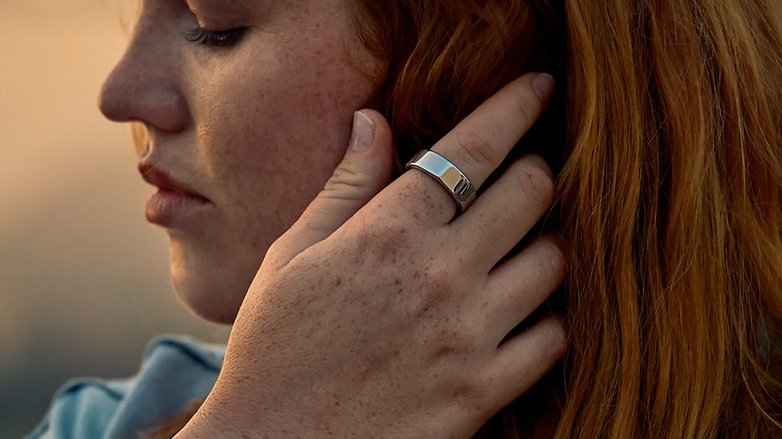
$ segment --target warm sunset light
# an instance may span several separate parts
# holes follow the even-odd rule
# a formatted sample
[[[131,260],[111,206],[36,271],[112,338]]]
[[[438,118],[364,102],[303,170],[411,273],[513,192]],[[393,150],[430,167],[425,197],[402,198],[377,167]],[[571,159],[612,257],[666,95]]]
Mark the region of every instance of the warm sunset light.
[[[301,438],[606,439],[782,438],[782,65],[782,0],[560,0],[0,0],[0,439],[101,439]]]
[[[0,3],[0,250],[0,438],[21,437],[41,418],[56,388],[73,376],[123,377],[135,373],[146,343],[151,337],[162,332],[198,334],[205,339],[221,339],[220,330],[192,318],[176,300],[168,279],[167,244],[164,232],[147,224],[142,209],[151,189],[142,182],[137,172],[128,127],[104,121],[95,104],[101,82],[121,55],[126,36],[123,24],[130,18],[130,1],[110,0],[13,0]]]

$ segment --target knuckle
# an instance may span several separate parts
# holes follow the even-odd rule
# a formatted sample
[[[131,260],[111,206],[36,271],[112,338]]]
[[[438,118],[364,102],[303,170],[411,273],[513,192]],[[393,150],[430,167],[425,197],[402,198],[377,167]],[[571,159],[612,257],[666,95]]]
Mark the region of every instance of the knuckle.
[[[549,207],[553,201],[555,190],[554,182],[546,171],[538,166],[523,161],[518,163],[515,174],[522,191],[527,197],[531,201],[542,207]]]
[[[282,248],[284,248],[284,243],[282,242],[284,239],[284,235],[279,237],[270,244],[266,252],[266,256],[267,258],[277,254],[280,250]]]
[[[490,378],[476,373],[470,374],[462,381],[455,388],[452,396],[463,405],[471,410],[482,411],[489,405],[495,392],[493,390],[495,385]]]
[[[549,370],[566,354],[569,342],[568,334],[565,328],[565,324],[557,314],[545,317],[534,325],[532,329],[535,333],[535,337],[532,341],[531,348],[537,361],[521,362],[520,365],[525,369],[525,373],[542,376],[545,372]]]
[[[537,118],[544,103],[537,96],[531,89],[524,89],[523,92],[517,93],[514,95],[516,99],[513,99],[513,111],[519,115],[522,120],[531,125]]]
[[[326,196],[334,198],[342,198],[351,197],[362,193],[366,184],[365,181],[365,176],[344,166],[340,166],[335,170],[330,179],[326,182],[323,193]]]
[[[384,260],[390,258],[395,258],[398,253],[408,245],[408,241],[407,237],[409,234],[408,227],[404,224],[398,221],[392,220],[386,221],[374,221],[364,224],[359,235],[360,246],[366,255],[371,258]]]
[[[452,295],[453,277],[447,270],[440,268],[431,267],[424,269],[422,275],[420,291],[415,294],[416,300],[413,304],[412,313],[417,316],[420,316],[425,314]]]
[[[548,359],[550,364],[552,364],[561,358],[566,353],[568,345],[568,338],[567,333],[563,324],[561,321],[554,317],[552,320],[550,330],[550,341],[546,346],[547,350],[544,354]]]
[[[493,163],[499,160],[497,157],[498,153],[497,149],[491,141],[492,137],[487,130],[475,127],[474,127],[458,133],[457,137],[457,142],[459,146],[463,151],[466,157],[477,165],[484,165]]]
[[[560,280],[567,270],[567,260],[566,255],[563,250],[556,242],[551,239],[544,239],[541,243],[544,247],[544,257],[542,261],[548,273],[555,275]]]
[[[285,256],[288,252],[289,242],[288,235],[284,234],[270,244],[263,257],[262,266],[270,266],[276,268],[281,268],[286,263]]]
[[[452,357],[462,352],[469,341],[467,336],[464,332],[457,329],[450,328],[446,329],[439,329],[438,334],[437,342],[432,349],[433,358],[442,359],[448,363]]]

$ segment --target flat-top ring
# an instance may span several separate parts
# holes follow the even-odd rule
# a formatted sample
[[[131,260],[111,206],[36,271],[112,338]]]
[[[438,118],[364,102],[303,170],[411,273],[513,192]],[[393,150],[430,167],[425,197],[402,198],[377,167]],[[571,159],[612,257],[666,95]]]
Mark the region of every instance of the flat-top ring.
[[[433,151],[425,149],[417,153],[406,166],[406,169],[414,168],[422,171],[431,176],[443,186],[456,202],[460,213],[463,213],[475,199],[476,195],[476,190],[467,177],[452,163],[444,157]]]

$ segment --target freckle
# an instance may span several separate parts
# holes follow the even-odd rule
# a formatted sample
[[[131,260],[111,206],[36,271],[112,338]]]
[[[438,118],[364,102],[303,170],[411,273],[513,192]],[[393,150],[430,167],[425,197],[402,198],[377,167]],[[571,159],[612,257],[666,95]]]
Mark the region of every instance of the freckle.
[[[414,279],[419,279],[420,277],[420,272],[418,271],[416,271],[413,276]]]
[[[336,286],[340,286],[342,282],[342,280],[339,276],[336,281]]]
[[[401,285],[402,281],[400,280],[402,279],[396,278],[394,284],[395,285]]]

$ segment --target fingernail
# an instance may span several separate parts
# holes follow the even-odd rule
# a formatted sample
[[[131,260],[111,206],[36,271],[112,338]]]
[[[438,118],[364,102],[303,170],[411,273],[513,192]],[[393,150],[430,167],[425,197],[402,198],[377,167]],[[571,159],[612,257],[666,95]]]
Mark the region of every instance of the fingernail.
[[[354,114],[353,128],[351,140],[350,144],[352,149],[357,152],[363,152],[369,149],[374,139],[375,124],[371,119],[360,111],[356,111]]]
[[[548,100],[554,90],[555,84],[554,77],[547,73],[541,73],[536,76],[533,80],[532,85],[534,91],[539,98],[543,101]]]

